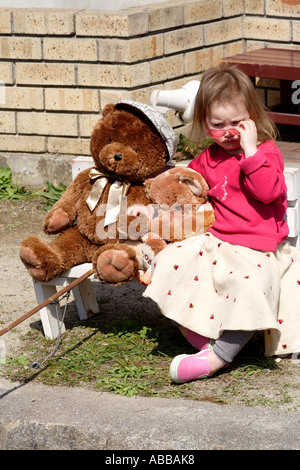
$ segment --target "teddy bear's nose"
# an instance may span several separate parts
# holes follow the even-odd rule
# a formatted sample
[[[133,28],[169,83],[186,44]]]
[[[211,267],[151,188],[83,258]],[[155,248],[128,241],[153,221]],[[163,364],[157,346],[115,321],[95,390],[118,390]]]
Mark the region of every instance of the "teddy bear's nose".
[[[122,154],[118,153],[114,154],[114,158],[117,162],[118,161],[122,160]]]

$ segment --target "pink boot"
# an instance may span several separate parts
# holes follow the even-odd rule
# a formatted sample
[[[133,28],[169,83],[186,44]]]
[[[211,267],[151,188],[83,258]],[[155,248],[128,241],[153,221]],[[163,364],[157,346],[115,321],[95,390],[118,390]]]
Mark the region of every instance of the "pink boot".
[[[172,380],[177,383],[182,383],[202,378],[207,378],[210,374],[210,365],[207,356],[211,351],[210,349],[206,349],[194,354],[190,355],[184,354],[176,356],[171,363],[170,368],[170,376]]]

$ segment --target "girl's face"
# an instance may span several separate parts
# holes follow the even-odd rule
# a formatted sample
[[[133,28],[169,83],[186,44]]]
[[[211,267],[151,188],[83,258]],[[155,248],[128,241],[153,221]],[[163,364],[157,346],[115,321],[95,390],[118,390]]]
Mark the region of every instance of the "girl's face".
[[[217,102],[212,105],[206,119],[206,133],[220,146],[228,153],[238,153],[242,152],[240,145],[240,135],[238,129],[242,125],[241,122],[249,119],[250,117],[245,105],[242,100],[238,100],[233,103],[224,103],[222,104]]]

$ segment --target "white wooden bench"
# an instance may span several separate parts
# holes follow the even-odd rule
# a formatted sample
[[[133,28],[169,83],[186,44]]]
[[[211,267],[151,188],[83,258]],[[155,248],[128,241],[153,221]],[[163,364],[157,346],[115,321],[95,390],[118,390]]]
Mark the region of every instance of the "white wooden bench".
[[[288,207],[286,216],[290,231],[290,235],[289,240],[292,245],[300,248],[300,169],[287,166],[284,171],[287,187],[287,193]],[[33,281],[37,302],[40,303],[52,296],[56,291],[57,287],[61,288],[69,284],[75,279],[81,276],[92,268],[90,262],[74,267],[61,276],[47,283],[42,283]],[[89,313],[99,313],[99,308],[98,303],[93,289],[91,281],[97,279],[96,275],[92,275],[77,286],[72,291],[78,312],[79,318],[83,320],[88,318]],[[58,336],[59,330],[57,316],[62,319],[62,310],[58,302],[47,306],[40,310],[40,314],[44,333],[46,338],[50,339],[54,339]],[[72,175],[73,179],[81,171],[94,165],[91,157],[78,157],[72,161]],[[61,332],[65,331],[64,323],[61,323]],[[184,165],[186,163],[180,162]]]

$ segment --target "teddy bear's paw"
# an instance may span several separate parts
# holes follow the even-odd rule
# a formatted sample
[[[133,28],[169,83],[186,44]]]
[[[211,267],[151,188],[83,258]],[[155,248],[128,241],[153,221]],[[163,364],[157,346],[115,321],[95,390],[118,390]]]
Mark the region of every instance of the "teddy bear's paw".
[[[70,226],[70,220],[68,215],[62,208],[58,208],[50,217],[47,216],[45,220],[44,227],[45,232],[51,234],[55,234],[59,233],[64,230],[69,226]]]
[[[124,284],[134,279],[138,270],[138,261],[134,250],[128,246],[122,245],[115,245],[112,247],[106,246],[99,250],[94,257],[93,264],[99,279],[109,284],[118,285]]]
[[[29,237],[21,243],[20,250],[20,257],[32,278],[40,282],[46,282],[56,277],[59,273],[60,262],[57,256],[45,242],[37,237]]]

